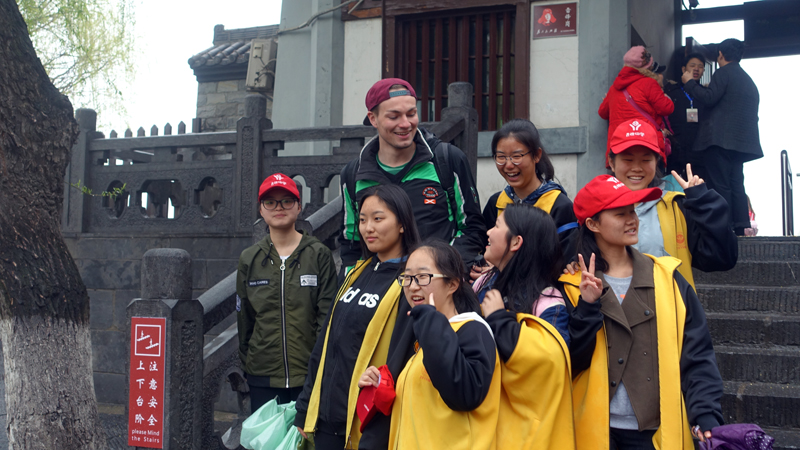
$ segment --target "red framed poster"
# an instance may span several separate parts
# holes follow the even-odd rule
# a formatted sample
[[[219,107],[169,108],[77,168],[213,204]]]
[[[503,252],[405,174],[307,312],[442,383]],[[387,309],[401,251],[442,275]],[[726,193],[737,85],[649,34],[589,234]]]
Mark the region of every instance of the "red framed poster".
[[[577,35],[578,8],[576,2],[571,3],[547,4],[534,4],[533,8],[532,37],[534,39]]]
[[[164,448],[163,427],[164,408],[165,352],[166,318],[131,317],[130,379],[129,390],[128,445],[133,447]]]

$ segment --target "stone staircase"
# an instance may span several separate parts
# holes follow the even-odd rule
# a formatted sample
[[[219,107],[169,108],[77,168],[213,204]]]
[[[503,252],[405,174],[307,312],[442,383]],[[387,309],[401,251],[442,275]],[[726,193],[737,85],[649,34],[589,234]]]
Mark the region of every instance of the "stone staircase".
[[[800,449],[800,238],[768,237],[756,237],[739,239],[739,263],[729,272],[709,273],[695,272],[695,279],[700,300],[704,305],[724,384],[722,407],[726,423],[756,423],[776,439],[774,449]]]

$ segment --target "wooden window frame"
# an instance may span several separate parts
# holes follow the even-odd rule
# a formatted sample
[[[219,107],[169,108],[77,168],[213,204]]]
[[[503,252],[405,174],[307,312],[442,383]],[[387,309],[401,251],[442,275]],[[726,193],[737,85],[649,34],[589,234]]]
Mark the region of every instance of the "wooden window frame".
[[[396,66],[399,56],[409,56],[397,54],[404,51],[397,46],[398,34],[397,25],[399,17],[401,22],[404,16],[411,16],[419,14],[434,15],[430,13],[459,13],[463,10],[478,9],[484,12],[487,7],[500,6],[509,6],[515,9],[514,35],[515,59],[514,82],[514,115],[509,117],[529,119],[530,61],[530,21],[531,7],[530,0],[404,0],[398,1],[384,0],[382,52],[382,78],[392,77],[399,73]],[[505,78],[510,76],[510,59],[505,57],[503,61]],[[504,112],[510,108],[510,99],[504,94],[503,99]],[[489,108],[490,125],[496,109],[492,107],[493,101]],[[476,85],[479,78],[479,65],[476,60]],[[452,61],[448,68],[451,73],[455,73]],[[475,86],[476,94],[480,91],[480,86]],[[427,70],[427,65],[423,63],[423,71]],[[451,50],[454,43],[451,38]],[[497,100],[490,95],[490,100]],[[509,26],[503,29],[509,31]],[[439,75],[436,79],[442,79]]]

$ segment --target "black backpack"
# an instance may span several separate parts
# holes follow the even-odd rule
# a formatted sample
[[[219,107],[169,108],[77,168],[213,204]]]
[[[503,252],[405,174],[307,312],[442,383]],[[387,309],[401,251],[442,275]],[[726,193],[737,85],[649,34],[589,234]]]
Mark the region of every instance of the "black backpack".
[[[452,145],[441,141],[437,138],[433,138],[428,144],[433,147],[434,162],[434,166],[441,185],[445,188],[449,212],[455,221],[452,223],[451,238],[456,236],[457,226],[455,222],[457,216],[456,211],[455,182],[451,161]],[[356,176],[359,166],[360,158],[355,158],[346,165],[343,174],[347,193],[354,203],[358,203],[356,196]]]

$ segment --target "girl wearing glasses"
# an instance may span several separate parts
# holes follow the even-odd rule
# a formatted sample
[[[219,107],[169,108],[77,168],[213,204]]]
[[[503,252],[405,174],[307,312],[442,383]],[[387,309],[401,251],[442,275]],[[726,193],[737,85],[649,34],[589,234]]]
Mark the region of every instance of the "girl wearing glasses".
[[[494,340],[489,327],[479,314],[480,306],[466,279],[467,274],[458,251],[439,240],[426,242],[409,256],[404,272],[398,279],[403,288],[419,349],[396,379],[396,397],[392,407],[389,449],[468,449],[485,450],[498,448],[494,431],[497,424],[500,399],[500,370]],[[378,368],[368,367],[358,383],[360,387],[379,384]]]
[[[501,129],[495,133],[491,145],[492,154],[500,174],[508,184],[504,189],[490,197],[483,211],[484,218],[488,228],[494,226],[499,214],[511,203],[521,203],[531,205],[541,209],[552,217],[558,230],[558,238],[563,254],[571,255],[575,253],[574,235],[578,228],[572,207],[572,203],[566,194],[564,188],[553,181],[554,175],[554,168],[542,145],[538,131],[532,122],[524,119],[513,119],[503,125]],[[471,274],[472,278],[477,278],[482,270],[476,267]]]
[[[495,268],[475,282],[473,287],[483,299],[482,304],[487,320],[494,334],[502,368],[502,391],[499,420],[497,430],[498,448],[535,449],[575,449],[575,439],[573,426],[568,323],[569,315],[558,280],[563,259],[555,226],[549,215],[540,209],[525,205],[511,204],[498,219],[495,227],[488,231],[489,242],[484,256]]]
[[[397,280],[402,264],[419,239],[410,201],[406,193],[397,185],[379,185],[366,190],[359,203],[359,237],[362,247],[362,258],[348,274],[337,295],[309,360],[309,373],[302,393],[296,403],[297,414],[294,422],[304,436],[313,432],[316,449],[321,450],[351,448],[386,448],[388,436],[389,418],[380,414],[371,420],[362,437],[355,409],[358,392],[358,379],[367,367],[387,365],[394,376],[398,375],[413,352],[413,334],[408,316],[409,305],[401,300],[402,289]]]
[[[295,228],[295,223],[301,211],[300,194],[294,181],[286,175],[274,174],[264,180],[259,191],[260,214],[269,228],[269,234],[256,244],[241,253],[237,273],[237,308],[239,350],[250,391],[251,409],[254,413],[266,402],[277,396],[282,404],[295,400],[301,391],[308,371],[308,359],[336,291],[336,269],[330,250],[316,238],[299,232]]]

